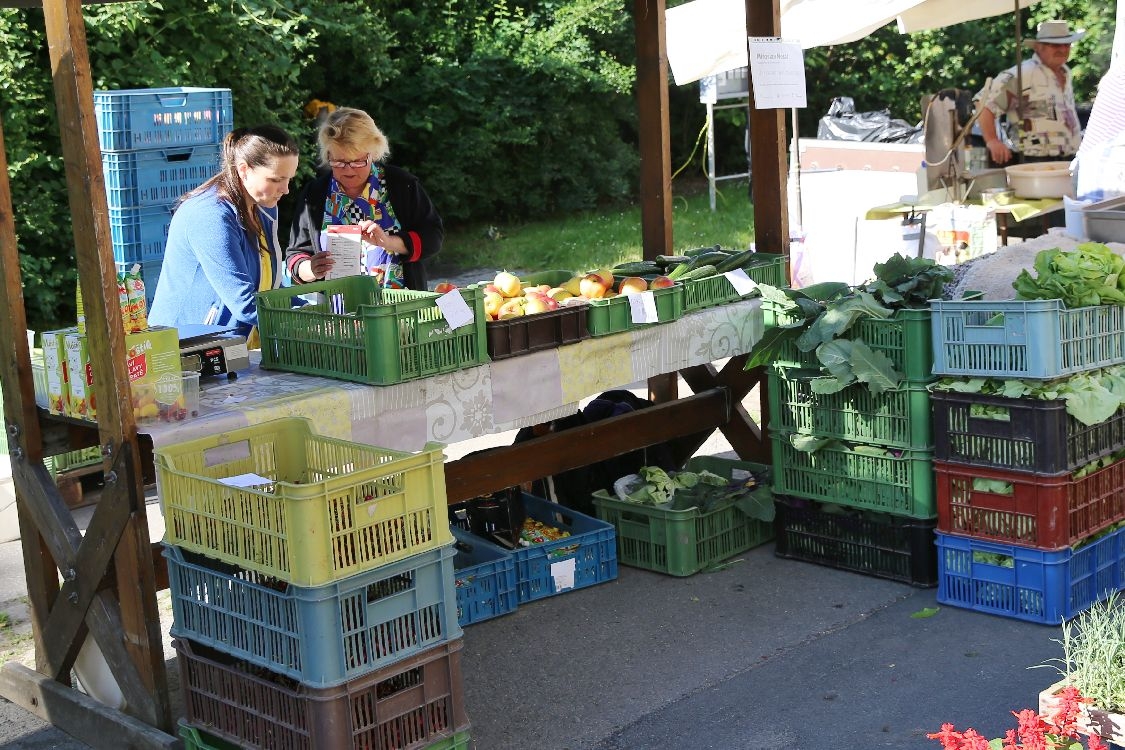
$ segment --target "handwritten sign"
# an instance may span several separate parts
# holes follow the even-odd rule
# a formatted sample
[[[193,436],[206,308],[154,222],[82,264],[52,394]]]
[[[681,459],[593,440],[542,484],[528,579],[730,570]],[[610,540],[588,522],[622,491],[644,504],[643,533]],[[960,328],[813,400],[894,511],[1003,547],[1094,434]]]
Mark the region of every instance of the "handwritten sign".
[[[795,108],[807,107],[803,54],[800,44],[770,37],[749,37],[748,41],[749,57],[755,105],[756,109]]]

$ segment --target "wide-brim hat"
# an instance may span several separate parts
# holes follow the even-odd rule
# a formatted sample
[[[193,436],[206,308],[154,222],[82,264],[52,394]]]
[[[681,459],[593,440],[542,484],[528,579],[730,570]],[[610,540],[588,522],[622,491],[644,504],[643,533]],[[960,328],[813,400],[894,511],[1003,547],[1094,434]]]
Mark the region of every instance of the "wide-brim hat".
[[[1058,44],[1070,44],[1078,41],[1085,36],[1086,29],[1071,30],[1068,22],[1064,20],[1051,20],[1038,23],[1036,38],[1023,41],[1025,45],[1031,46],[1037,43]]]

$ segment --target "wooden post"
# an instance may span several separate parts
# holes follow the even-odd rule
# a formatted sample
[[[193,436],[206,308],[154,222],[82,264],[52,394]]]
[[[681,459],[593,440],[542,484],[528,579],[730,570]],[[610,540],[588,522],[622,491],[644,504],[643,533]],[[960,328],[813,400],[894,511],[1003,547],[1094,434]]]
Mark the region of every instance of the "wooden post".
[[[758,252],[782,253],[788,256],[789,242],[787,186],[785,109],[756,109],[753,86],[751,81],[749,107],[752,175],[752,201],[754,208],[755,242]],[[780,0],[745,0],[747,35],[751,37],[780,37]]]
[[[31,706],[39,715],[94,747],[120,747],[121,738],[82,718],[89,712],[62,710],[57,701],[85,705],[82,695],[69,688],[71,667],[88,633],[93,636],[125,698],[125,712],[149,726],[171,731],[172,723],[156,594],[156,575],[149,536],[120,314],[83,19],[80,0],[47,0],[43,7],[61,135],[79,277],[82,281],[88,347],[94,374],[99,440],[105,460],[105,487],[85,534],[81,531],[42,463],[43,442],[31,381],[18,375],[30,371],[18,261],[5,154],[0,170],[0,236],[6,297],[0,321],[6,339],[14,342],[12,357],[4,361],[5,415],[20,446],[13,453],[13,477],[16,490],[35,637],[38,675],[69,687],[50,691],[52,706],[33,697],[49,685],[5,680],[0,687],[14,703]],[[145,738],[144,746],[168,746],[177,740],[156,730]],[[106,709],[110,720],[116,715],[127,725],[125,714]]]

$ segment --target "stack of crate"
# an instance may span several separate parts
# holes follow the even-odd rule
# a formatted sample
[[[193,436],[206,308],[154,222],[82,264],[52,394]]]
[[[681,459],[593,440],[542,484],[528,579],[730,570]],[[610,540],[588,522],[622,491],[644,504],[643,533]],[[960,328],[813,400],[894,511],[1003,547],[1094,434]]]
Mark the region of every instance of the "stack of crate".
[[[120,268],[128,269],[139,263],[149,304],[152,300],[159,274],[173,208],[178,198],[217,173],[221,159],[221,143],[233,125],[231,89],[180,87],[166,88],[94,91],[94,108],[98,126],[114,256]]]
[[[848,334],[888,357],[904,378],[896,388],[876,393],[865,383],[855,383],[835,393],[820,393],[816,381],[827,376],[813,352],[800,352],[793,344],[771,365],[768,382],[774,487],[777,510],[775,554],[926,587],[936,584],[933,533],[935,522],[932,436],[928,384],[931,380],[930,310],[900,309],[887,319],[867,318],[856,323]]]
[[[1119,410],[1105,421],[1087,426],[1067,413],[1065,399],[1013,398],[937,389],[933,394],[936,487],[938,500],[939,602],[1033,622],[1057,624],[1125,586],[1125,464],[1125,410]],[[979,379],[1056,381],[1125,362],[1125,308],[1113,304],[1069,309],[1055,300],[933,302],[934,372],[958,380]]]
[[[467,750],[469,739],[461,670],[462,629],[458,626],[452,539],[447,525],[443,454],[436,443],[417,454],[396,452],[318,435],[304,418],[286,418],[162,448],[155,452],[159,494],[166,522],[165,547],[185,716],[180,733],[187,743],[232,743],[245,748],[378,748],[382,750]]]

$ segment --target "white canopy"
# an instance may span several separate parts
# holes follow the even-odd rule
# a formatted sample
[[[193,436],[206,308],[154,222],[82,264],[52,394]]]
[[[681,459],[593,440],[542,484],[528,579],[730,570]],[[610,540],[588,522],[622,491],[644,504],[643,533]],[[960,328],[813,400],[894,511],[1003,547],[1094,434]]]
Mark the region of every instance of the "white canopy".
[[[1021,7],[1027,7],[1037,0],[781,0],[781,31],[784,39],[797,42],[805,49],[855,41],[896,20],[900,31],[904,33],[927,30],[1015,11],[1017,1]],[[676,83],[682,85],[706,76],[747,65],[744,0],[694,0],[666,11],[666,34],[668,57]]]

